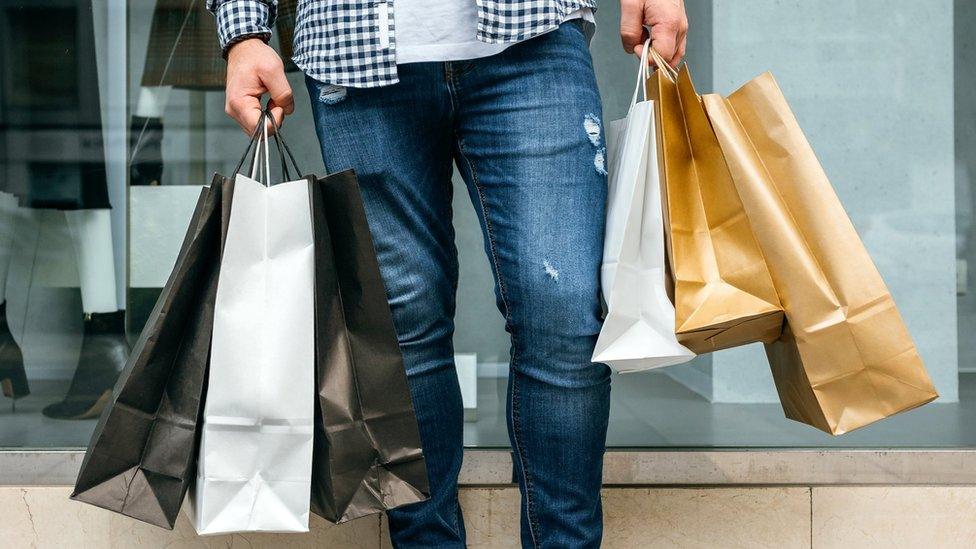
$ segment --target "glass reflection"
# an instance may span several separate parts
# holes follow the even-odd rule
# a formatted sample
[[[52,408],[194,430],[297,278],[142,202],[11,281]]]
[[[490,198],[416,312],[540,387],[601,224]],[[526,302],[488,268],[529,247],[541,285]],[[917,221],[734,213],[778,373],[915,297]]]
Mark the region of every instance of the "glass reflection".
[[[124,215],[124,207],[107,163],[106,84],[99,57],[109,55],[105,36],[107,4],[97,1],[0,2],[0,248],[0,386],[11,405],[2,432],[14,440],[0,440],[4,445],[42,445],[76,429],[56,425],[67,420],[96,418],[108,400],[113,385],[130,351],[125,336],[125,314],[115,261],[124,248],[124,239],[113,230],[113,218]]]

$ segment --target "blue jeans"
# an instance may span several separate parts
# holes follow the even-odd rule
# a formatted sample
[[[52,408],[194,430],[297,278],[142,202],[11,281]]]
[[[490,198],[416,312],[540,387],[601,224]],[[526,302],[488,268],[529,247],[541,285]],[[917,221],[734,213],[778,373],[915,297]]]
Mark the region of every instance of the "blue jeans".
[[[585,34],[580,22],[568,22],[552,32],[515,45],[495,56],[470,61],[400,65],[398,85],[371,89],[344,89],[307,80],[325,164],[330,173],[352,167],[357,173],[408,376],[430,478],[431,500],[389,511],[391,538],[396,547],[464,547],[465,533],[457,496],[457,479],[462,460],[462,402],[452,355],[458,266],[452,222],[452,162],[458,167],[481,222],[485,250],[494,272],[496,300],[511,338],[507,420],[521,495],[521,539],[525,547],[597,547],[602,535],[600,488],[609,409],[610,370],[589,360],[600,328],[599,280],[606,197],[605,154],[600,100]]]

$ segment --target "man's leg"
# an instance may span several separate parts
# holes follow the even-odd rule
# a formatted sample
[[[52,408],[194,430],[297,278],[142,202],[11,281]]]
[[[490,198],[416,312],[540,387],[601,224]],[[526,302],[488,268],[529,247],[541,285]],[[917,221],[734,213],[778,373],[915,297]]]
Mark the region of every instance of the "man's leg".
[[[516,470],[522,491],[522,544],[528,547],[597,547],[602,537],[600,494],[602,463],[609,412],[610,372],[606,365],[589,362],[600,324],[599,280],[606,200],[605,154],[600,100],[585,36],[579,22],[567,22],[553,32],[516,45],[498,55],[479,60],[451,64],[449,82],[458,117],[456,157],[484,226],[486,250],[494,268],[497,299],[512,337],[508,420]]]
[[[451,156],[452,152],[451,107],[441,64],[418,64],[400,68],[400,84],[378,89],[346,89],[307,81],[326,168],[331,172],[353,167],[359,179],[367,215],[408,376],[430,480],[431,500],[389,512],[391,538],[396,547],[464,547],[464,530],[457,498],[457,478],[462,461],[463,409],[454,363],[452,339],[458,269],[451,210]]]

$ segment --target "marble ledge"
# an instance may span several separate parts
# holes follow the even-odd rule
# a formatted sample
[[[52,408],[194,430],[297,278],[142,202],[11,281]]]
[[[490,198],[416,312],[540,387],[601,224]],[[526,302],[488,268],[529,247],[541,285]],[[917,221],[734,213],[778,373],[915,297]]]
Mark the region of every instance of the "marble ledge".
[[[976,449],[890,450],[762,450],[635,450],[609,450],[605,459],[604,482],[606,486],[740,486],[745,485],[768,486],[894,485],[976,485]],[[65,486],[73,484],[83,457],[82,451],[0,451],[0,486]],[[461,486],[480,487],[506,486],[512,484],[511,456],[507,450],[467,449],[460,479]]]

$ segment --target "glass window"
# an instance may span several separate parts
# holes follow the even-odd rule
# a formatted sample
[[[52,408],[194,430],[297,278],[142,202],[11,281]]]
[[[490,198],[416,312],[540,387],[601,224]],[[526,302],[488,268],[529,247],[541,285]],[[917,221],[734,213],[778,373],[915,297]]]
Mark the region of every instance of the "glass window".
[[[224,62],[217,44],[214,21],[201,0],[36,0],[31,2],[0,0],[0,387],[0,448],[79,448],[87,444],[96,416],[169,274],[199,192],[215,172],[231,173],[247,139],[223,111]],[[941,395],[937,402],[836,438],[784,418],[761,345],[754,345],[699,357],[692,363],[614,379],[609,445],[621,447],[976,447],[976,342],[972,336],[976,312],[976,101],[970,92],[976,85],[976,6],[962,0],[923,10],[906,0],[882,4],[836,1],[688,0],[691,31],[687,59],[700,91],[728,93],[765,70],[773,71],[846,208],[896,300]],[[476,447],[508,446],[504,412],[509,350],[477,219],[459,178],[455,176],[455,221],[460,262],[456,340],[457,366],[465,398],[466,444]],[[622,52],[617,34],[619,11],[615,2],[603,2],[596,15],[598,28],[592,46],[607,122],[626,113],[637,61]],[[288,63],[288,77],[296,96],[296,111],[284,128],[303,168],[324,171],[301,72]],[[296,1],[281,0],[273,44],[288,58]],[[925,48],[906,38],[924,36]]]
[[[103,1],[63,0],[36,2],[0,2],[0,385],[3,393],[0,416],[0,447],[84,446],[98,411],[105,403],[128,350],[125,336],[126,196],[124,122],[125,106],[124,8]]]
[[[687,60],[699,90],[728,94],[765,70],[774,74],[866,246],[889,287],[941,396],[936,402],[836,438],[784,418],[761,345],[753,345],[702,356],[692,362],[615,384],[609,444],[621,446],[784,447],[797,446],[951,447],[976,445],[976,432],[970,428],[975,411],[972,390],[976,377],[973,372],[974,277],[966,268],[975,260],[972,228],[976,105],[969,91],[976,71],[971,35],[976,25],[976,10],[968,2],[941,2],[920,10],[917,4],[899,1],[882,5],[822,0],[777,2],[715,0],[686,2],[691,26]],[[633,64],[618,62],[612,2],[599,12],[604,31],[593,47],[608,119],[621,116],[629,98],[624,84]],[[907,36],[926,36],[925,60],[921,60]]]

